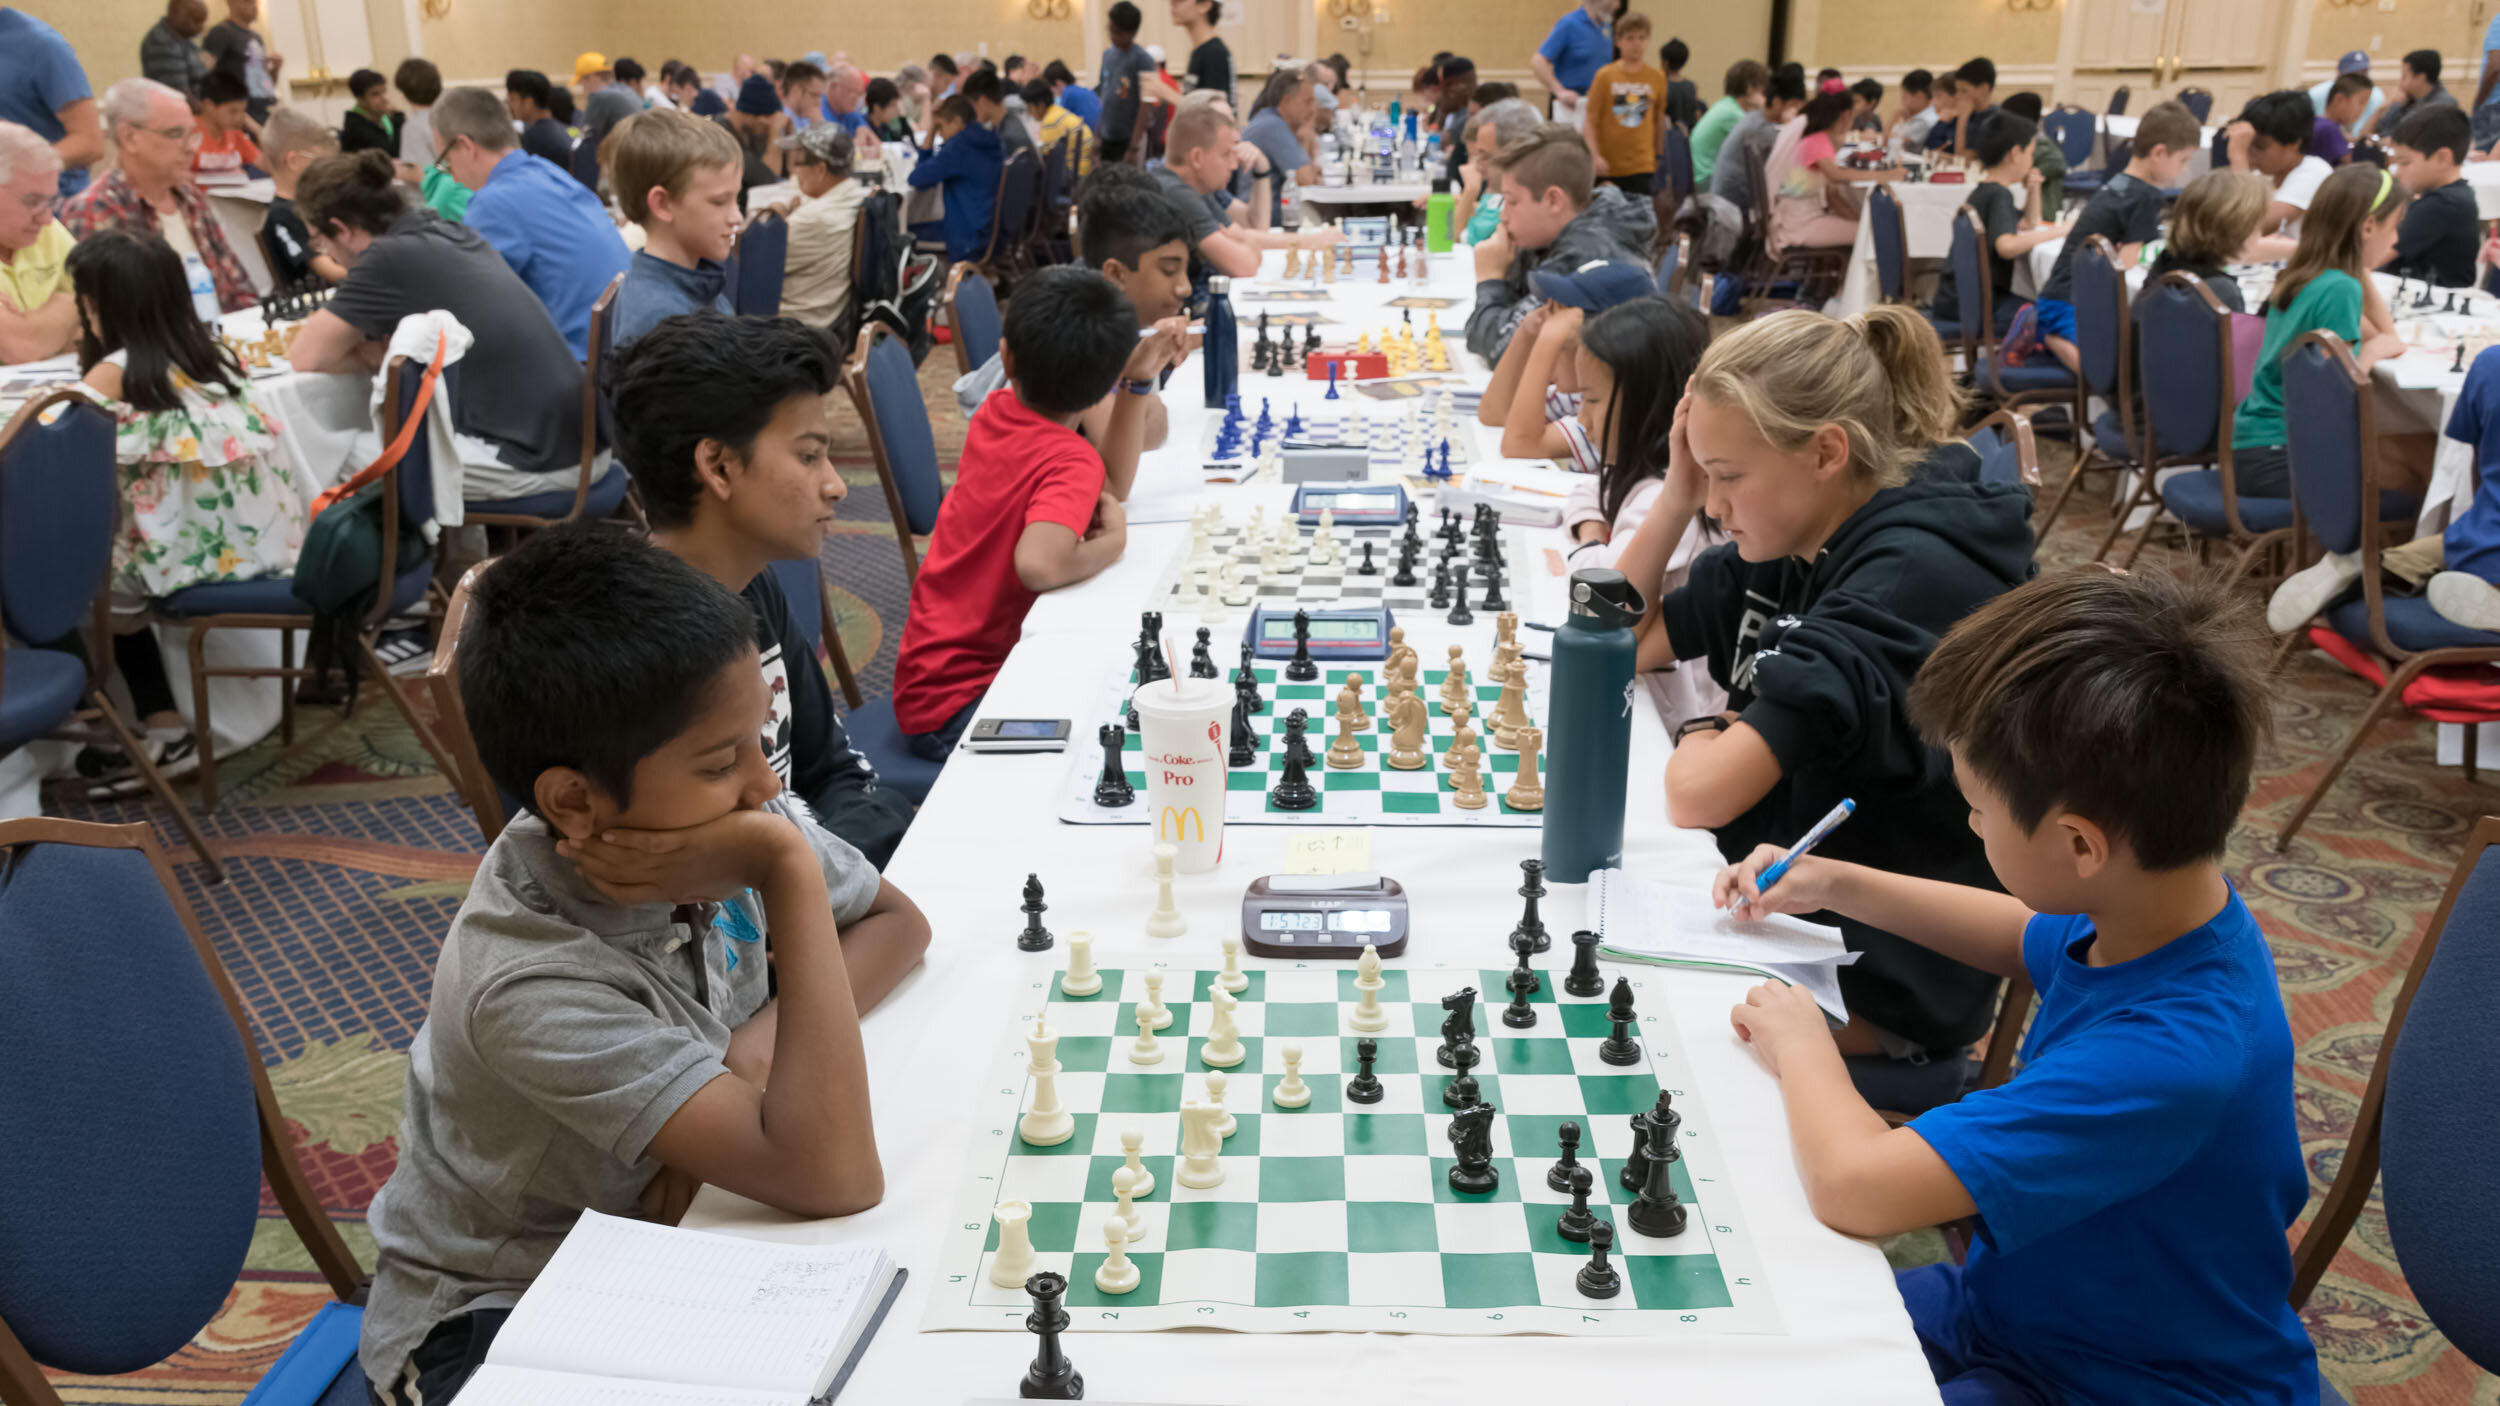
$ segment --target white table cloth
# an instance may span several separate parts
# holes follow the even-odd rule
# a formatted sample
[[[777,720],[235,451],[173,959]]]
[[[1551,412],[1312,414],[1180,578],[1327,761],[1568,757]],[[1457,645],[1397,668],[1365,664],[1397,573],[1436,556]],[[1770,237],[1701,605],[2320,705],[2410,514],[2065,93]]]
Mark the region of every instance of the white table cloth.
[[[1824,1228],[1809,1213],[1793,1163],[1776,1085],[1728,1032],[1727,1013],[1749,984],[1734,975],[1666,971],[1660,979],[1733,1174],[1785,1333],[1675,1341],[1307,1334],[1285,1340],[1219,1333],[1070,1334],[1065,1343],[1099,1399],[1163,1402],[1533,1400],[1562,1386],[1595,1401],[1651,1396],[1663,1380],[1694,1400],[1936,1402],[1937,1393],[1879,1251]],[[1038,871],[1049,890],[1054,931],[1091,930],[1098,955],[1148,947],[1140,925],[1155,896],[1143,831],[1052,823],[1068,756],[957,754],[932,792],[887,874],[923,907],[935,931],[927,965],[863,1021],[887,1194],[879,1207],[842,1221],[802,1222],[706,1187],[685,1224],[769,1237],[884,1245],[913,1275],[846,1393],[862,1401],[950,1402],[1011,1394],[1034,1349],[1025,1332],[922,1334],[918,1326],[930,1287],[951,1270],[935,1253],[956,1202],[970,1129],[961,1112],[1010,1025],[1022,964],[1011,943],[1022,876]],[[1181,523],[1133,527],[1124,559],[1096,579],[1041,598],[981,711],[998,716],[1080,717],[1124,658],[1139,608],[1189,541]],[[1519,905],[1517,861],[1536,852],[1526,831],[1379,828],[1370,832],[1374,866],[1404,883],[1411,897],[1416,962],[1507,960],[1502,939]],[[1718,863],[1707,834],[1668,827],[1659,784],[1670,743],[1653,709],[1635,708],[1625,860],[1639,874],[1698,884]],[[1232,828],[1221,867],[1175,885],[1190,931],[1151,948],[1176,963],[1213,965],[1248,881],[1280,869],[1291,826]],[[1232,503],[1284,501],[1277,485],[1199,489],[1199,370],[1193,361],[1172,380],[1170,442],[1141,467],[1138,495],[1224,493]],[[1465,250],[1435,257],[1430,291],[1461,300],[1441,317],[1453,350],[1473,284]],[[1515,562],[1523,621],[1555,621],[1562,583],[1538,560]],[[1413,285],[1337,284],[1347,328],[1373,329],[1396,316],[1381,305]],[[1291,377],[1243,380],[1244,401],[1314,406],[1325,387]],[[1545,910],[1557,934],[1583,925],[1585,885],[1555,885]],[[1429,654],[1441,623],[1410,622]],[[1236,297],[1245,322],[1262,305]]]

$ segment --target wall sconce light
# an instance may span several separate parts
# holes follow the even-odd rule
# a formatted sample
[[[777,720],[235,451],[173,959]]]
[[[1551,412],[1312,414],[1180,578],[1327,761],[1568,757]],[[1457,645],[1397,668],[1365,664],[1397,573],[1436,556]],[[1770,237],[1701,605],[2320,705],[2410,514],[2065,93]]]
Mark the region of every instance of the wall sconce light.
[[[2008,9],[2016,13],[2049,11],[2056,8],[2057,0],[2008,0]]]
[[[1064,20],[1071,16],[1071,0],[1026,0],[1026,7],[1029,17],[1038,20]]]

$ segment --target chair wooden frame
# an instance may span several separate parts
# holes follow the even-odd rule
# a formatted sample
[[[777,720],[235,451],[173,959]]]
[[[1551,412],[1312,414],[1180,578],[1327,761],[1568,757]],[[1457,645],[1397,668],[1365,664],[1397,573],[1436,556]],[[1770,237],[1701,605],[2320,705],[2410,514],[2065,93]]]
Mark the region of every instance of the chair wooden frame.
[[[167,623],[188,628],[187,660],[193,689],[193,727],[201,740],[197,778],[203,810],[217,808],[217,759],[214,752],[208,683],[212,677],[277,679],[280,683],[282,741],[293,742],[296,704],[290,681],[312,677],[313,669],[295,664],[295,632],[312,627],[310,614],[236,612],[164,618]],[[447,774],[452,769],[439,740],[419,716],[412,700],[375,651],[383,623],[390,618],[400,565],[398,558],[400,506],[397,478],[401,468],[393,466],[378,479],[382,521],[376,601],[353,633],[365,677],[376,683],[406,720],[419,743]],[[281,658],[279,666],[210,666],[204,657],[207,634],[216,629],[273,629],[280,632]],[[382,441],[388,444],[398,434],[400,409],[396,391],[383,397]],[[406,358],[393,358],[384,369],[389,385],[397,386]],[[439,584],[428,582],[424,597],[441,606]]]
[[[2229,570],[2232,580],[2243,574],[2258,552],[2297,539],[2297,505],[2294,529],[2257,533],[2246,525],[2240,513],[2230,429],[2237,402],[2236,361],[2228,312],[2209,287],[2193,274],[2175,270],[2163,276],[2154,286],[2187,289],[2203,300],[2215,319],[2220,390],[2227,400],[2218,410],[2216,441],[2211,456],[2203,452],[2157,458],[2151,451],[2159,442],[2150,400],[2144,402],[2138,460],[2141,476],[2131,496],[2116,510],[2110,530],[2093,560],[2101,560],[2112,549],[2127,520],[2139,506],[2159,503],[2156,480],[2160,468],[2211,462],[2221,476],[2222,498],[2229,541],[2242,549]],[[2121,568],[2131,570],[2162,514],[2150,514],[2131,544]],[[2363,414],[2369,414],[2369,395],[2363,394]]]
[[[2500,647],[2446,647],[2416,652],[2396,645],[2387,633],[2381,570],[2385,526],[2380,521],[2380,455],[2370,374],[2359,367],[2346,343],[2332,333],[2316,330],[2295,341],[2285,353],[2287,358],[2312,343],[2329,352],[2355,386],[2360,456],[2359,515],[2360,588],[2368,617],[2371,648],[2388,668],[2387,678],[2328,767],[2276,838],[2275,849],[2282,850],[2339,778],[2382,715],[2421,674],[2433,668],[2500,662]],[[2306,530],[2294,497],[2295,525],[2261,539],[2301,540]],[[2292,637],[2302,639],[2308,626],[2306,622]]]
[[[2335,1179],[2294,1252],[2289,1302],[2296,1311],[2305,1305],[2365,1207],[2380,1173],[2384,1105],[2390,1066],[2410,1006],[2441,941],[2447,933],[2451,911],[2487,849],[2500,841],[2500,817],[2486,816],[2476,823],[2440,902],[2411,959],[2380,1038],[2376,1058]],[[2488,940],[2492,934],[2474,933],[2467,938]]]
[[[2083,414],[2088,402],[2084,376],[2074,375],[2072,387],[2015,392],[2004,390],[1998,376],[2002,369],[2000,338],[1994,326],[1995,306],[1991,268],[1994,257],[1977,214],[1966,203],[1955,212],[1955,221],[1969,223],[1974,233],[1982,300],[1977,319],[1970,317],[1969,295],[1957,286],[1957,294],[1964,303],[1960,325],[1965,364],[1971,371],[1975,389],[1991,403],[2005,409],[2018,409],[2030,405],[2067,405],[2080,441],[2089,437]]]
[[[906,568],[907,591],[916,588],[919,560],[917,543],[879,427],[867,379],[867,357],[880,338],[894,336],[891,328],[880,322],[871,322],[860,331],[854,354],[843,369],[842,381],[863,423],[871,459],[877,471]]]
[[[1753,186],[1748,217],[1756,234],[1757,252],[1751,281],[1755,297],[1765,297],[1784,274],[1797,278],[1803,286],[1815,279],[1844,277],[1852,246],[1795,246],[1774,252],[1773,246],[1773,203],[1768,187],[1767,158],[1749,150],[1739,155],[1745,162]]]
[[[2017,410],[2000,409],[1970,428],[1970,435],[1993,429],[2005,438],[2015,449],[2019,466],[2020,481],[2027,487],[2036,491],[2041,485],[2041,475],[2035,435],[2028,416]]]
[[[2011,1077],[2013,1063],[2035,996],[2034,988],[2025,975],[2005,978],[1998,1011],[1990,1029],[1987,1052],[1981,1062],[1980,1072],[1971,1092],[2001,1086]],[[1877,1110],[1892,1127],[1906,1126],[1913,1116],[1889,1110]]]
[[[82,703],[70,714],[70,722],[81,723],[93,718],[130,759],[150,792],[167,808],[206,871],[209,883],[224,882],[222,861],[193,816],[150,757],[142,739],[109,696],[113,664],[107,582],[100,580],[96,586],[89,628],[84,637],[86,685],[81,694]],[[0,455],[4,455],[15,439],[57,407],[80,407],[97,414],[105,413],[81,391],[65,387],[42,394],[19,409],[0,430]],[[204,764],[209,746],[206,725],[202,722],[200,747]],[[72,735],[68,740],[85,740],[84,735]]]
[[[594,472],[598,453],[598,417],[605,331],[613,314],[613,305],[626,275],[620,274],[613,278],[593,304],[587,342],[587,357],[581,395],[581,465],[571,508],[561,517],[551,518],[528,514],[486,512],[472,508],[464,510],[464,523],[483,527],[536,530],[580,519],[597,476]]]
[[[471,810],[485,842],[491,846],[508,820],[499,791],[487,772],[468,724],[460,694],[457,653],[460,634],[477,581],[493,563],[491,559],[473,564],[459,579],[442,613],[441,631],[432,658],[416,689],[431,711],[434,728],[444,747],[447,779]]]
[[[223,964],[178,885],[168,859],[147,824],[108,825],[41,817],[0,822],[0,852],[31,844],[65,844],[89,848],[133,850],[145,856],[237,1030],[249,1069],[256,1106],[263,1175],[275,1199],[335,1296],[346,1302],[358,1294],[365,1272],[319,1203],[295,1151],[288,1127],[260,1058],[257,1034]],[[19,1339],[0,1322],[0,1396],[15,1406],[60,1406],[60,1397]]]

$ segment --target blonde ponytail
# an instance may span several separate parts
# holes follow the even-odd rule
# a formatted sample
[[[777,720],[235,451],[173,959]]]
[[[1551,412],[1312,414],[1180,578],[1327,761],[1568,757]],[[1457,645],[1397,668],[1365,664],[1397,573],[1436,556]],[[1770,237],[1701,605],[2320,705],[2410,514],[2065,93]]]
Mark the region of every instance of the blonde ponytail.
[[[1898,365],[1918,359],[1903,352],[1914,336],[1898,319],[1916,317],[1906,309],[1884,307],[1845,321],[1802,310],[1776,313],[1715,338],[1691,381],[1692,392],[1719,404],[1740,408],[1769,442],[1786,453],[1801,450],[1824,425],[1838,426],[1846,436],[1854,471],[1880,488],[1900,485],[1937,435],[1927,434],[1953,395],[1939,368]],[[1926,341],[1941,361],[1932,331]]]

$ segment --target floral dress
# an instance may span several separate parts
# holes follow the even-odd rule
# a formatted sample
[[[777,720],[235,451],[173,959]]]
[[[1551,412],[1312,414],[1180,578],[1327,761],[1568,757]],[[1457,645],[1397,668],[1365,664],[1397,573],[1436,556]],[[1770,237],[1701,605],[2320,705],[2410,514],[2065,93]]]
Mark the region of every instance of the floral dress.
[[[278,443],[279,425],[254,402],[248,384],[236,391],[200,385],[175,372],[179,409],[147,413],[120,401],[104,401],[117,420],[116,453],[123,510],[112,557],[111,587],[118,597],[154,598],[207,582],[292,574],[302,545],[307,521],[305,498]]]

